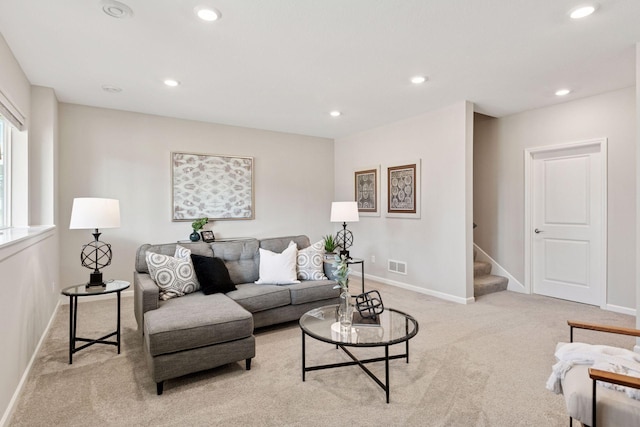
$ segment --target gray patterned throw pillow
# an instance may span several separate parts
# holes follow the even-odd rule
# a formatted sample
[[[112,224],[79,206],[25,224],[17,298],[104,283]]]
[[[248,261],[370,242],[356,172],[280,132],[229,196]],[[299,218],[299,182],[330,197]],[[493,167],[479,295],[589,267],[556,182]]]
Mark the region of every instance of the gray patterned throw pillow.
[[[160,289],[160,300],[166,300],[194,292],[200,288],[190,259],[182,259],[151,252],[146,252],[146,260],[151,277]]]
[[[298,279],[305,280],[328,280],[324,273],[324,262],[323,258],[324,248],[324,242],[321,240],[306,248],[298,251],[297,262],[298,274],[297,272]]]

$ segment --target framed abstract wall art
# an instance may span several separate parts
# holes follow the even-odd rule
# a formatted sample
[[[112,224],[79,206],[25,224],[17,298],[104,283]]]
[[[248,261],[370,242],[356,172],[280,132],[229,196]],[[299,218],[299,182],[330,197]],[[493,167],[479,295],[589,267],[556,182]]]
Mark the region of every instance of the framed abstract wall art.
[[[207,217],[211,220],[247,220],[254,219],[254,178],[253,157],[248,157],[171,152],[172,187],[172,221],[190,221],[203,217]]]
[[[357,204],[359,215],[364,216],[379,216],[380,211],[379,207],[380,203],[379,166],[374,167],[354,172],[355,182],[355,200]]]
[[[387,167],[387,217],[420,218],[420,160],[418,162],[397,166]]]

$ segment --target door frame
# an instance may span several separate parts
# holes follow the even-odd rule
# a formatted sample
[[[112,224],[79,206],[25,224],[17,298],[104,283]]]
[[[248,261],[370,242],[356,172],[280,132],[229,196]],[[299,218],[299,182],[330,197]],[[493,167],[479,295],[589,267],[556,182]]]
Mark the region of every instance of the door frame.
[[[525,278],[524,283],[525,293],[531,294],[533,290],[533,240],[531,235],[533,212],[533,166],[534,156],[541,153],[552,153],[556,151],[593,146],[598,147],[601,157],[601,184],[602,188],[601,213],[602,222],[601,233],[602,246],[600,253],[600,258],[602,267],[599,280],[602,283],[599,302],[600,307],[605,309],[607,304],[607,253],[608,249],[607,232],[608,227],[607,214],[607,179],[608,175],[607,166],[607,137],[593,139],[557,145],[528,148],[524,150],[524,165],[525,207],[524,242]]]

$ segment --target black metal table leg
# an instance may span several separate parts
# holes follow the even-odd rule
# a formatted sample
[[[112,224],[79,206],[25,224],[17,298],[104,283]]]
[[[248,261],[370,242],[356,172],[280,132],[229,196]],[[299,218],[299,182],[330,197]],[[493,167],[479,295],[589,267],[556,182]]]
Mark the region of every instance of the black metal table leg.
[[[305,352],[305,333],[306,332],[302,331],[302,377],[303,383],[305,380],[306,369]]]
[[[597,412],[596,407],[597,409],[596,396],[596,381],[597,380],[593,379],[592,384],[592,422],[591,427],[596,427],[597,425]]]
[[[72,364],[72,359],[75,342],[75,335],[74,330],[75,332],[74,319],[74,303],[73,305],[74,297],[69,295],[69,354],[69,364]]]
[[[406,343],[406,352],[405,350],[406,356],[406,363],[409,363],[409,340],[407,340]],[[409,327],[409,323],[408,319],[405,319],[405,323],[406,333],[408,334]]]
[[[362,280],[361,281],[362,289],[362,293],[365,293],[365,277],[364,264],[364,260],[361,265]]]
[[[386,395],[386,399],[387,405],[390,401],[390,393],[389,372],[389,346],[385,344],[385,380],[386,388],[385,386]]]
[[[121,319],[120,321],[121,313],[121,293],[119,290],[117,293],[117,350],[118,354],[120,354],[121,344]]]

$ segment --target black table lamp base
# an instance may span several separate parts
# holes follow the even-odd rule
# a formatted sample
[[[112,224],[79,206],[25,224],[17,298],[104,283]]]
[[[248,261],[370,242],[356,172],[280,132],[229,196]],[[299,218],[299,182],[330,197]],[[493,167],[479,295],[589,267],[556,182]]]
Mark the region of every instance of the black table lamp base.
[[[106,285],[103,281],[103,277],[102,272],[96,270],[92,273],[90,275],[90,280],[86,285],[87,288],[101,287],[105,287]]]

